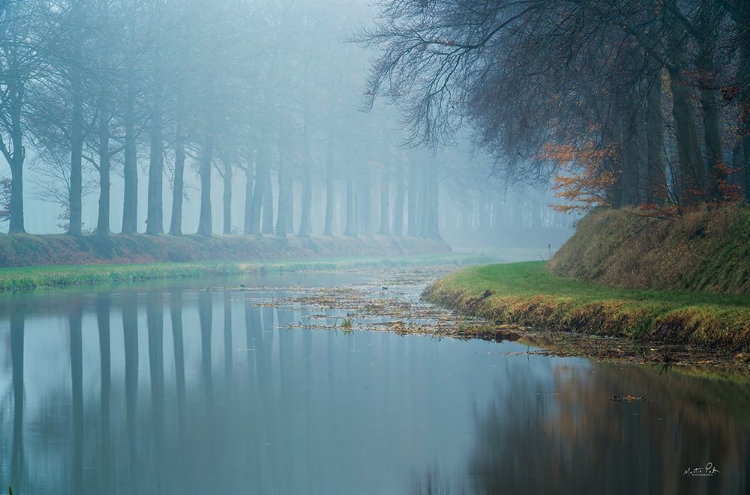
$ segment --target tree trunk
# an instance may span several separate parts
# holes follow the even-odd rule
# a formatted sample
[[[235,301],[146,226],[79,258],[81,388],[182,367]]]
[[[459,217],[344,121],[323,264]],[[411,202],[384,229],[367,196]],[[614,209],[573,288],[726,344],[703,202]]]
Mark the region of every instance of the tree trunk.
[[[638,173],[637,138],[637,125],[631,109],[623,110],[623,131],[621,135],[622,149],[622,195],[621,206],[633,206],[639,204],[638,187],[639,178]]]
[[[670,80],[670,88],[673,100],[673,118],[678,155],[679,167],[679,184],[677,195],[681,204],[693,204],[700,200],[706,186],[704,166],[699,143],[695,114],[692,104],[691,92],[688,83],[682,73],[687,64],[687,45],[685,37],[685,29],[674,16],[670,15],[668,19],[668,27],[667,32],[671,50],[668,69]]]
[[[502,195],[497,192],[493,200],[493,205],[492,228],[497,231],[501,230],[505,227],[506,219],[504,214],[505,212],[505,194]]]
[[[295,229],[294,228],[294,175],[292,170],[290,169],[289,173],[288,190],[287,201],[286,199],[285,206],[286,210],[285,215],[286,222],[285,227],[286,232],[293,233]]]
[[[512,229],[521,229],[525,227],[524,216],[524,205],[525,201],[523,196],[518,193],[514,193],[514,203],[512,206]]]
[[[750,4],[747,2],[739,2],[738,13],[735,18],[741,42],[740,49],[738,75],[738,82],[740,87],[745,89],[741,92],[739,129],[742,136],[745,197],[745,202],[750,203]]]
[[[97,130],[99,170],[99,195],[96,234],[100,237],[108,237],[110,232],[111,182],[110,172],[111,168],[109,145],[109,129],[110,121],[109,100],[111,96],[107,90],[109,82],[105,81],[99,81],[98,122]],[[95,17],[104,27],[109,23],[108,2],[104,1],[95,6],[98,11]],[[110,63],[108,47],[100,47],[97,58],[101,69],[108,73],[110,69]],[[104,387],[104,374],[101,381]],[[109,372],[103,369],[102,373]]]
[[[703,111],[704,137],[705,141],[708,171],[709,169],[708,179],[710,182],[708,189],[711,198],[715,200],[722,200],[724,195],[722,188],[722,184],[726,184],[728,176],[727,171],[723,162],[723,147],[722,143],[719,119],[719,103],[716,89],[701,88],[700,92],[701,96],[701,104]]]
[[[347,168],[347,175],[346,182],[347,186],[346,199],[346,228],[344,234],[346,236],[356,237],[357,231],[357,220],[355,208],[355,198],[353,174],[353,170],[351,166]]]
[[[150,134],[151,142],[149,172],[147,213],[147,223],[146,234],[151,235],[161,234],[163,231],[163,203],[162,198],[163,176],[163,148],[162,125],[162,117],[160,108],[155,108],[151,117]],[[156,100],[155,104],[159,105],[162,103]]]
[[[261,137],[257,159],[255,165],[255,178],[250,221],[248,233],[254,235],[261,235],[261,216],[263,208],[266,179],[270,173],[270,152],[268,140],[268,136],[265,135]]]
[[[364,235],[371,235],[373,232],[373,220],[372,209],[373,203],[372,196],[373,182],[372,171],[369,166],[365,165],[360,176],[360,191],[359,195],[360,201],[360,215],[359,219],[360,233]]]
[[[82,231],[82,157],[84,140],[83,119],[82,77],[80,67],[74,65],[71,69],[72,112],[71,131],[71,165],[69,199],[69,225],[67,233],[74,236],[80,235]]]
[[[0,148],[11,169],[11,178],[9,234],[25,233],[23,195],[23,167],[25,159],[25,148],[23,144],[23,133],[21,119],[21,112],[24,94],[22,83],[11,76],[7,89],[6,100],[9,107],[10,121],[10,150],[0,135]]]
[[[254,179],[253,174],[254,164],[253,153],[249,152],[246,167],[245,207],[244,210],[244,234],[252,234],[252,215],[253,195]]]
[[[121,232],[124,234],[137,234],[138,188],[137,151],[135,129],[134,105],[135,97],[132,83],[128,83],[125,106],[124,125],[125,129],[124,162],[123,166],[124,186],[123,215]]]
[[[102,93],[99,106],[99,119],[98,132],[99,148],[98,152],[99,156],[99,171],[100,193],[98,208],[98,218],[96,231],[97,235],[105,237],[109,235],[110,227],[110,166],[109,143],[109,116],[107,106],[107,95]]]
[[[487,193],[483,191],[480,193],[479,208],[479,226],[480,230],[488,230],[490,226],[490,204],[488,200]]]
[[[279,159],[277,179],[278,187],[277,219],[275,232],[278,237],[287,237],[287,213],[288,211],[287,204],[290,198],[290,177],[289,164],[287,164],[285,147],[283,145],[279,151]]]
[[[404,181],[404,167],[402,164],[398,164],[396,174],[396,192],[393,216],[393,235],[399,237],[403,235],[404,208],[406,189]]]
[[[603,160],[605,170],[613,174],[614,181],[607,188],[605,192],[608,205],[619,210],[623,205],[623,178],[624,174],[623,159],[623,120],[618,114],[612,116],[610,128],[605,129],[603,140],[604,148],[610,146],[614,148],[617,158],[607,153]]]
[[[718,95],[718,85],[715,77],[716,69],[714,62],[717,40],[716,31],[719,23],[720,9],[717,0],[702,0],[702,12],[699,30],[701,34],[698,51],[698,68],[701,75],[700,88],[700,100],[703,113],[703,124],[707,163],[708,192],[712,200],[722,200],[724,195],[722,185],[726,185],[728,176],[726,167],[723,162],[723,149],[720,125],[720,111]]]
[[[232,167],[231,162],[227,159],[223,160],[224,167],[223,182],[223,234],[228,235],[232,233]]]
[[[542,227],[542,213],[541,202],[538,200],[533,200],[531,206],[532,207],[531,214],[531,224],[532,228],[538,229]]]
[[[739,90],[739,118],[738,127],[741,138],[743,153],[742,168],[744,168],[744,181],[745,201],[750,204],[750,2],[743,0],[736,0],[732,2],[724,2],[732,18],[736,25],[735,34],[739,48],[738,66],[736,80],[736,85]]]
[[[380,224],[378,233],[381,235],[390,235],[390,172],[384,165],[381,178],[380,199]]]
[[[205,236],[211,236],[213,232],[212,225],[211,186],[211,179],[213,156],[213,137],[208,131],[203,145],[200,169],[201,195],[198,234]]]
[[[418,199],[420,194],[419,187],[418,166],[414,163],[410,163],[408,167],[408,218],[407,235],[412,236],[417,236],[419,232],[418,217],[419,219],[418,208],[419,203]]]
[[[426,237],[430,239],[440,239],[439,224],[439,197],[438,174],[438,166],[436,163],[433,168],[425,169],[427,177],[425,178],[428,188],[428,199],[426,203],[426,211],[427,209],[426,221],[427,225],[426,230]]]
[[[301,209],[301,218],[298,233],[299,237],[309,237],[311,233],[312,183],[312,161],[310,149],[309,124],[306,118],[304,130],[304,146],[302,186]]]
[[[175,160],[173,186],[173,194],[171,220],[169,233],[174,236],[182,236],[182,224],[184,191],[184,169],[186,157],[185,150],[185,139],[183,135],[182,124],[178,119],[175,136]]]
[[[326,201],[325,222],[323,235],[328,236],[332,236],[334,232],[334,214],[335,206],[334,183],[334,163],[333,156],[334,148],[332,135],[328,139],[327,155],[326,178]]]
[[[750,96],[746,96],[742,103],[740,128],[742,133],[743,153],[743,166],[745,174],[745,199],[746,203],[750,203]],[[750,40],[741,47],[740,64],[744,79],[746,88],[750,87]],[[750,21],[747,21],[745,29],[750,33]]]
[[[422,186],[420,193],[418,204],[419,226],[419,236],[423,238],[428,238],[430,234],[430,212],[431,196],[432,192],[429,175],[427,172],[427,167],[423,164],[420,168],[419,173],[420,177],[420,182]]]
[[[650,58],[649,63],[652,73],[652,78],[647,95],[647,153],[645,194],[647,203],[655,204],[667,200],[666,177],[666,165],[664,151],[662,94],[663,92],[661,72],[661,65],[656,61]]]
[[[263,204],[263,214],[262,233],[270,235],[274,234],[274,220],[273,197],[272,183],[270,173],[270,161],[269,163],[269,173],[266,175],[264,183]]]
[[[14,152],[13,158],[8,161],[11,171],[11,186],[10,209],[9,234],[16,234],[25,233],[24,216],[23,183],[23,167],[25,154],[22,144],[19,152]],[[22,141],[19,137],[17,141]]]
[[[464,196],[461,200],[460,205],[460,218],[459,229],[463,231],[468,231],[472,229],[472,203],[470,198]]]

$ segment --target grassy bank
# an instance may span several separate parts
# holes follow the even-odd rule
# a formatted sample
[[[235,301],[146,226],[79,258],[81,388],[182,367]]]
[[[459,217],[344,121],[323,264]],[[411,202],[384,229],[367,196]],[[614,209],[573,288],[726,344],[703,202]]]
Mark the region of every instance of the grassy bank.
[[[678,291],[631,289],[604,287],[579,279],[557,275],[546,269],[544,261],[501,265],[490,265],[468,268],[452,274],[430,285],[424,292],[425,299],[466,314],[482,317],[499,324],[512,324],[559,331],[625,337],[639,340],[700,345],[731,352],[750,351],[750,301],[747,296]]]
[[[246,274],[308,271],[347,270],[368,268],[450,264],[454,265],[471,264],[492,261],[486,257],[475,255],[451,254],[421,255],[394,257],[326,258],[304,260],[262,261],[248,263],[226,262],[204,262],[133,264],[115,264],[42,266],[0,269],[0,291],[29,290],[45,288],[119,283],[176,278],[241,275]]]
[[[750,207],[728,206],[716,209],[702,209],[671,218],[649,218],[634,210],[598,209],[580,220],[575,235],[551,258],[550,267],[555,274],[579,278],[604,286],[742,294],[750,293]]]
[[[46,265],[133,264],[218,261],[237,262],[250,262],[322,258],[398,256],[447,253],[451,250],[444,241],[409,237],[367,236],[357,237],[318,237],[302,238],[294,236],[287,237],[234,235],[205,237],[196,235],[180,236],[112,235],[108,237],[85,235],[77,237],[65,235],[24,235],[0,235],[0,267],[18,267]]]

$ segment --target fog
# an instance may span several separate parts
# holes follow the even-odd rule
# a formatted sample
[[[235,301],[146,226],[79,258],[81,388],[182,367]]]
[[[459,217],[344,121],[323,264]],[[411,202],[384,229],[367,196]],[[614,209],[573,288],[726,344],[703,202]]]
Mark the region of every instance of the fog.
[[[527,186],[496,173],[498,163],[465,135],[459,133],[428,143],[409,125],[409,115],[383,99],[370,102],[370,69],[379,52],[355,40],[376,22],[375,11],[364,1],[227,1],[208,4],[194,1],[108,0],[73,1],[37,0],[26,2],[2,1],[3,58],[2,63],[4,161],[1,174],[7,179],[23,175],[21,192],[5,181],[3,218],[10,232],[49,233],[119,233],[327,235],[410,235],[444,239],[463,250],[503,245],[558,245],[568,235],[571,219],[548,206],[557,201],[542,179]],[[524,230],[535,233],[507,235]]]

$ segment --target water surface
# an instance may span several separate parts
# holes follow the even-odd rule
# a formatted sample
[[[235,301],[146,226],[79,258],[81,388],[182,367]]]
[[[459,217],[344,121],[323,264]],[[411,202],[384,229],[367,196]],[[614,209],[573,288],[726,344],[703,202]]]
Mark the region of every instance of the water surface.
[[[529,355],[521,344],[452,340],[382,332],[287,329],[287,325],[310,322],[311,309],[287,310],[267,304],[285,295],[285,286],[378,283],[376,275],[296,274],[253,278],[212,290],[217,281],[166,283],[83,292],[60,291],[0,297],[0,483],[13,485],[14,494],[220,494],[544,493],[745,493],[750,456],[748,387],[736,384],[693,378],[649,368],[608,365],[582,359]],[[685,475],[686,468],[704,467],[710,461],[720,472],[708,477]],[[613,402],[610,395],[644,395],[648,401]]]

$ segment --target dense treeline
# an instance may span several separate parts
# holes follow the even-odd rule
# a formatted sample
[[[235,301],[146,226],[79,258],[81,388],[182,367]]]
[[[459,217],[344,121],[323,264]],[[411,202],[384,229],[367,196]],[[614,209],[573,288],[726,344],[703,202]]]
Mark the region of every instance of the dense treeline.
[[[360,48],[343,40],[368,12],[364,4],[330,1],[307,5],[287,1],[107,0],[0,0],[0,148],[10,167],[10,177],[4,181],[2,217],[9,221],[9,233],[25,233],[24,215],[25,185],[33,185],[33,193],[62,207],[61,226],[72,236],[91,230],[104,237],[121,225],[122,234],[142,232],[145,211],[145,234],[182,235],[188,197],[195,191],[200,204],[197,232],[202,235],[238,233],[310,236],[315,228],[326,234],[372,234],[438,236],[438,154],[408,153],[398,147],[404,138],[393,113],[383,109],[361,114],[361,76],[366,70],[366,59]],[[98,195],[97,225],[85,225],[84,198],[89,194]],[[111,192],[115,183],[122,186],[122,200]],[[224,187],[220,203],[210,192]],[[193,169],[200,179],[192,186]],[[112,212],[122,210],[121,221]]]
[[[479,143],[496,157],[495,171],[507,180],[534,184],[555,178],[562,197],[585,204],[643,205],[659,208],[738,200],[750,197],[750,3],[744,0],[662,0],[510,1],[388,0],[379,2],[380,16],[376,27],[359,35],[360,41],[381,51],[373,66],[369,87],[372,102],[380,95],[402,107],[416,142],[435,142],[451,136],[457,128],[470,124]]]

